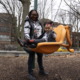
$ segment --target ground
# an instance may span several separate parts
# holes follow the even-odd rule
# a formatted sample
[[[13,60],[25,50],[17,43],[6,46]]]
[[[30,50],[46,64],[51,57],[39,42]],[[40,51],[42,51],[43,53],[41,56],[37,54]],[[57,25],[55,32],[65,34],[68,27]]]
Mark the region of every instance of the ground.
[[[47,55],[49,56],[44,56],[43,59],[44,64],[45,68],[45,72],[46,70],[49,74],[49,75],[44,77],[39,75],[38,72],[38,67],[37,62],[34,63],[36,63],[34,71],[35,76],[37,79],[38,80],[80,80],[80,54],[76,54],[74,55],[59,56]],[[0,80],[28,80],[27,65],[27,61],[28,57],[26,56],[20,56],[19,57],[9,56],[11,57],[7,56],[8,57],[4,56],[2,57],[1,55],[0,60]]]

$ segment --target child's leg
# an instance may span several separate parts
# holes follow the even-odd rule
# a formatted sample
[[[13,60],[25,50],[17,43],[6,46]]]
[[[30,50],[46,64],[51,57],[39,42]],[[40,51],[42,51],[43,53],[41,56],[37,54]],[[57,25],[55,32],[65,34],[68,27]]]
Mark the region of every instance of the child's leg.
[[[19,38],[17,38],[17,41],[22,48],[24,46],[24,42]]]
[[[46,42],[46,40],[42,39],[35,39],[34,43],[35,41],[35,43]]]

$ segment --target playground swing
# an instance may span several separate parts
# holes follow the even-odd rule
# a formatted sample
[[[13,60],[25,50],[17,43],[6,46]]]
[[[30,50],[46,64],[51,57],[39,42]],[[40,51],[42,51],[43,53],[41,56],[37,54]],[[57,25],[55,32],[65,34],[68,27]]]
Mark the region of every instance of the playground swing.
[[[50,54],[56,51],[60,48],[60,46],[66,47],[69,52],[74,52],[74,49],[70,49],[70,48],[72,44],[70,37],[70,31],[69,26],[67,26],[59,25],[58,27],[54,28],[55,33],[57,34],[56,38],[56,42],[42,42],[38,43],[36,48],[28,48],[31,50],[35,52],[47,54]],[[68,43],[69,44],[65,44],[63,43],[65,38],[66,38],[66,39]]]

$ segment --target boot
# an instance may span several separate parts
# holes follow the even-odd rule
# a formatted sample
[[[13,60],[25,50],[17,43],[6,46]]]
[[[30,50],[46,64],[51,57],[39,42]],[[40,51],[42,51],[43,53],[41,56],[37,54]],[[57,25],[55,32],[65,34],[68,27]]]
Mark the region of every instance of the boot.
[[[46,76],[49,74],[43,70],[41,71],[39,71],[39,75]]]
[[[28,77],[29,80],[36,80],[35,76],[33,74],[29,74]]]

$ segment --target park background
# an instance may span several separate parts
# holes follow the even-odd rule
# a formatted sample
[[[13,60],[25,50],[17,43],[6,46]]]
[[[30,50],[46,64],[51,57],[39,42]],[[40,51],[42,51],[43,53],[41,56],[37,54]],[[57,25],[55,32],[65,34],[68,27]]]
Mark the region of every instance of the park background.
[[[66,53],[60,52],[61,53],[56,52],[55,54],[53,53],[49,55],[44,55],[44,60],[43,60],[46,71],[50,72],[49,73],[49,76],[45,77],[42,77],[38,75],[38,67],[36,61],[35,73],[35,77],[36,75],[37,80],[80,80],[80,67],[79,69],[80,63],[80,56],[79,52],[80,48],[80,25],[79,27],[80,23],[80,0],[43,0],[0,0],[0,71],[0,80],[28,80],[27,75],[27,62],[28,54],[24,52],[22,48],[17,42],[17,37],[21,37],[22,39],[24,38],[23,33],[23,29],[25,17],[29,14],[28,13],[31,9],[35,9],[38,11],[39,15],[39,19],[42,23],[43,24],[48,21],[53,21],[54,26],[52,27],[56,27],[59,25],[68,25],[70,28],[72,44],[71,49],[72,47],[75,51],[74,53],[64,52]]]
[[[80,26],[79,28],[80,22],[80,11],[79,7],[80,5],[79,0],[71,0],[73,1],[67,0],[57,0],[59,1],[53,0],[0,0],[0,50],[7,50],[9,48],[13,49],[11,48],[12,46],[14,50],[15,49],[19,49],[19,47],[16,40],[18,38],[16,37],[21,37],[22,39],[24,38],[23,34],[23,30],[24,22],[25,19],[28,14],[28,12],[32,9],[36,9],[38,11],[39,15],[39,19],[43,25],[45,23],[43,22],[52,21],[53,21],[53,25],[55,25],[52,27],[56,27],[61,24],[64,25],[68,25],[70,27],[71,31],[71,38],[73,43],[72,46],[74,49],[78,49],[79,51],[80,43]]]

